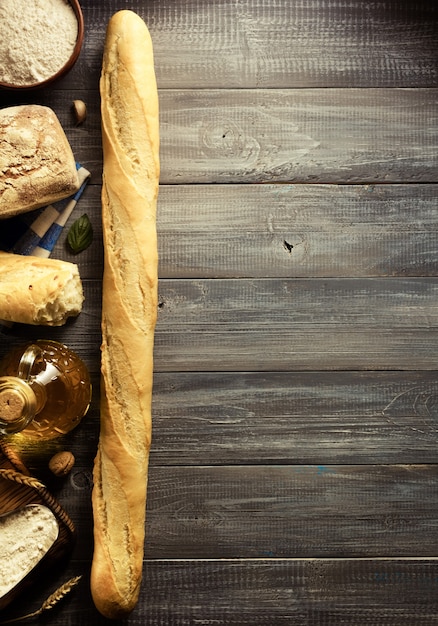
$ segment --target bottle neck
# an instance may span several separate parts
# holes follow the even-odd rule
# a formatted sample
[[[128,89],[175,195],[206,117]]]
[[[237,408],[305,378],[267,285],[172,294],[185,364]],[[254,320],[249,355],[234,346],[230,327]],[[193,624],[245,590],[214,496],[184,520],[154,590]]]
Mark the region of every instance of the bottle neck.
[[[10,434],[18,432],[22,430],[33,420],[35,416],[43,407],[46,400],[44,387],[38,383],[32,384],[14,376],[4,376],[0,378],[0,434]]]

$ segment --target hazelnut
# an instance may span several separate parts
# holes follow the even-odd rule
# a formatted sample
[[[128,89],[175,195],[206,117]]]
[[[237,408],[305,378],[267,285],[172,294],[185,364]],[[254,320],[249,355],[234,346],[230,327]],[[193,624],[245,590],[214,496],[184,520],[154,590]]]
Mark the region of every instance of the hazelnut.
[[[75,461],[75,457],[71,452],[67,451],[60,451],[51,458],[49,462],[49,468],[54,475],[59,477],[66,476],[70,472],[74,465]]]
[[[87,115],[87,111],[86,104],[81,100],[74,100],[73,103],[73,108],[76,120],[76,124],[79,125],[85,121]]]

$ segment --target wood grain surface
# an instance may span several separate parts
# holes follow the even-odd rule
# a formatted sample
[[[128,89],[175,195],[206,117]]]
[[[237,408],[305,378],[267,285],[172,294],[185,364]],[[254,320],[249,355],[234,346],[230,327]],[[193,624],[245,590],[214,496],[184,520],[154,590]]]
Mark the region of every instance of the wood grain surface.
[[[436,183],[438,168],[438,89],[374,89],[326,89],[173,89],[160,91],[160,136],[161,184],[240,183],[265,183],[269,182],[350,184],[355,183]],[[102,167],[99,102],[95,92],[90,103],[87,92],[71,90],[52,94],[47,102],[60,112],[60,121],[72,131],[69,136],[74,153],[81,156],[98,180]],[[86,126],[75,131],[71,103],[77,96],[87,102],[91,119]],[[12,102],[21,102],[24,98],[13,96]],[[29,94],[26,99],[36,101]]]
[[[83,575],[77,590],[45,618],[53,626],[107,625],[92,604],[88,581],[92,550],[91,487],[99,424],[101,284],[103,260],[100,202],[102,159],[98,86],[105,31],[109,17],[120,8],[131,8],[146,20],[153,40],[159,93],[162,172],[158,208],[159,306],[156,332],[152,439],[143,584],[139,605],[124,624],[155,626],[402,626],[438,625],[438,464],[438,387],[436,357],[438,350],[437,240],[438,128],[438,9],[432,1],[278,0],[133,0],[129,2],[82,0],[87,36],[78,62],[67,77],[45,92],[0,93],[0,106],[30,102],[50,105],[60,118],[77,159],[91,171],[91,180],[71,220],[86,212],[94,225],[94,244],[79,255],[71,254],[62,235],[52,255],[78,263],[87,299],[80,317],[57,329],[14,325],[0,333],[0,357],[27,339],[46,337],[65,342],[82,356],[90,369],[94,391],[90,411],[76,431],[42,446],[14,443],[30,470],[51,489],[76,524],[77,541],[67,562],[40,580],[22,600],[0,613],[1,620],[36,610],[57,586],[72,576]],[[76,456],[75,468],[65,480],[54,479],[46,467],[51,454],[69,448]],[[77,127],[70,104],[79,97],[88,107],[87,122]]]

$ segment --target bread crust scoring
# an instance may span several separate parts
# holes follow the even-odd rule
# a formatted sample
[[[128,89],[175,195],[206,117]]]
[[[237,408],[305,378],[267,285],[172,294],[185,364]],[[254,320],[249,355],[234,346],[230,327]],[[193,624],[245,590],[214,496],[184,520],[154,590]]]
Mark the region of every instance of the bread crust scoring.
[[[132,11],[124,10],[114,14],[108,25],[100,84],[104,165],[103,172],[102,205],[104,260],[102,311],[101,382],[101,426],[98,449],[94,466],[94,484],[92,498],[94,521],[94,550],[91,573],[91,591],[96,608],[107,618],[120,618],[132,611],[138,600],[142,576],[145,530],[145,517],[149,452],[151,441],[151,415],[154,333],[157,311],[158,255],[157,251],[156,214],[159,174],[159,141],[158,98],[154,69],[152,43],[146,24]]]
[[[29,104],[0,109],[0,218],[4,218],[38,208],[60,200],[73,194],[79,189],[80,183],[72,150],[64,131],[54,111],[46,106]]]

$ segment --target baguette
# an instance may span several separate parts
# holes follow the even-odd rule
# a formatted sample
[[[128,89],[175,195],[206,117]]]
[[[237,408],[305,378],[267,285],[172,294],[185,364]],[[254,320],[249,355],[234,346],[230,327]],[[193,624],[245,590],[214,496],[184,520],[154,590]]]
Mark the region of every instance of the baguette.
[[[100,431],[98,448],[94,464],[92,500],[94,525],[94,547],[90,583],[93,600],[100,613],[110,619],[120,618],[131,612],[137,603],[141,585],[144,548],[148,465],[151,440],[151,409],[153,374],[153,349],[157,307],[158,262],[156,225],[156,210],[159,176],[159,139],[158,98],[154,68],[152,42],[146,25],[139,16],[128,10],[122,10],[112,16],[107,27],[100,84],[103,152],[102,218],[103,226],[104,262],[102,309],[101,380]]]
[[[80,313],[84,299],[83,291],[78,266],[72,263],[51,258],[42,258],[34,256],[24,256],[0,251],[0,319],[9,322],[15,322],[36,325],[59,326],[64,325],[69,317],[76,316]]]

